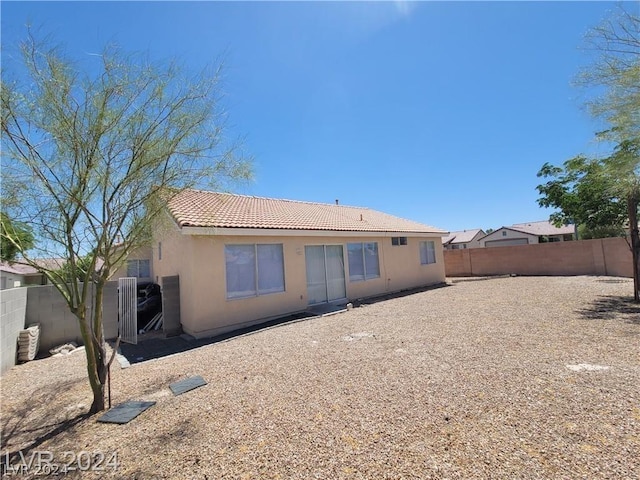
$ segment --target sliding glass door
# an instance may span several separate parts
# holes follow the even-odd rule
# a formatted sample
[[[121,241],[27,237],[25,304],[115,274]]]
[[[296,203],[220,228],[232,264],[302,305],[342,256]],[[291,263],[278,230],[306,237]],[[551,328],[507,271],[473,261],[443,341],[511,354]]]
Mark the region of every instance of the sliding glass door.
[[[342,245],[315,245],[313,246],[305,246],[306,270],[308,294],[308,304],[314,304],[325,303],[346,298],[346,293],[344,259]]]

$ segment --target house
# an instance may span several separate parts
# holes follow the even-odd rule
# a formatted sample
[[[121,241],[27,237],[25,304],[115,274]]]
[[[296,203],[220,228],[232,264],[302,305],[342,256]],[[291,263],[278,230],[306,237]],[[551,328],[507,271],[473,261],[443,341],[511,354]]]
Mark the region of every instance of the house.
[[[217,193],[190,189],[182,192],[169,202],[167,221],[157,226],[149,266],[152,278],[162,285],[164,279],[179,277],[180,320],[184,331],[197,338],[213,336],[288,314],[305,311],[312,306],[363,298],[418,287],[444,283],[445,277],[441,237],[446,231],[365,208]]]
[[[137,249],[127,257],[126,262],[109,278],[116,279],[123,277],[133,277],[137,278],[138,282],[148,282],[155,281],[152,275],[153,270],[152,265],[154,256],[152,247],[142,247]]]
[[[29,265],[20,263],[17,261],[13,263],[0,262],[0,290],[25,286],[39,285],[43,285],[47,284],[47,280],[45,276],[40,273],[37,269]],[[56,269],[61,268],[63,261],[57,258],[44,258],[37,260],[37,263],[48,269]]]
[[[487,247],[493,247],[521,245],[550,242],[570,241],[574,239],[575,229],[574,225],[570,225],[557,227],[548,221],[538,221],[526,223],[516,224],[509,226],[504,226],[479,239],[481,246]]]
[[[481,229],[472,229],[468,230],[458,231],[449,233],[449,235],[442,237],[442,242],[445,249],[449,250],[473,248],[483,247],[478,240],[487,234]]]

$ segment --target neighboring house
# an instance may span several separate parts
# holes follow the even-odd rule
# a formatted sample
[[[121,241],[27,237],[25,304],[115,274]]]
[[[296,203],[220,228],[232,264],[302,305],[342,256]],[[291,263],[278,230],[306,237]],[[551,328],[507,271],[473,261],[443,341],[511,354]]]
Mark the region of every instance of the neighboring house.
[[[473,248],[478,248],[483,246],[478,240],[487,234],[481,229],[470,229],[472,230],[467,230],[452,232],[449,235],[442,238],[442,242],[445,249],[449,250]]]
[[[570,225],[561,227],[556,227],[548,221],[533,222],[517,224],[502,227],[481,238],[480,244],[485,247],[493,247],[521,245],[550,242],[570,241],[574,239],[574,225]]]
[[[180,315],[183,331],[198,338],[216,335],[287,314],[305,311],[311,306],[363,298],[418,287],[444,283],[445,277],[441,237],[446,231],[365,208],[187,190],[170,201],[168,208],[170,219],[169,225],[157,230],[153,248],[152,275],[160,284],[164,277],[180,276]]]
[[[14,263],[0,262],[0,290],[25,286],[36,285],[43,285],[47,284],[47,279],[35,268],[29,265],[17,263],[19,260]],[[49,269],[58,269],[62,264],[62,260],[54,258],[37,259],[37,263]]]
[[[24,286],[25,280],[25,266],[13,264],[13,265],[3,262],[0,265],[0,290],[2,290]]]

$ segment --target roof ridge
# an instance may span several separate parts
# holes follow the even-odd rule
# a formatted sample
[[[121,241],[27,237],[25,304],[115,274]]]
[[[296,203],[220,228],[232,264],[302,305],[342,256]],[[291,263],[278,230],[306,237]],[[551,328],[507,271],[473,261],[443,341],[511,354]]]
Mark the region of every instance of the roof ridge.
[[[367,210],[372,210],[368,207],[364,207],[352,205],[336,204],[321,202],[316,202],[301,200],[297,200],[281,198],[259,196],[255,195],[240,194],[224,192],[216,192],[193,188],[185,189],[187,190],[212,195],[222,195],[236,197],[250,198],[264,200],[280,201],[292,203],[299,203],[313,205],[317,205],[333,207],[340,207]]]
[[[537,221],[532,221],[516,223],[515,223],[510,226],[519,226],[537,223],[546,223],[551,224],[553,223],[548,220],[535,220]]]
[[[445,233],[443,230],[411,220],[366,207],[273,198],[222,192],[214,192],[192,188],[184,190],[169,201],[168,210],[179,227],[254,228],[308,230],[346,231]]]

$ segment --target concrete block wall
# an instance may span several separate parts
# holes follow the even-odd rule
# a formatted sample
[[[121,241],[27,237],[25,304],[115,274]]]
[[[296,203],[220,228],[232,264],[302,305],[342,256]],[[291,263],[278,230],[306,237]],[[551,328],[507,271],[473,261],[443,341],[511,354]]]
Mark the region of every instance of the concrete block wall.
[[[495,275],[504,274],[533,275],[603,275],[632,277],[632,259],[629,247],[624,237],[589,240],[535,244],[529,245],[459,250],[448,250],[444,252],[446,275],[450,277]]]
[[[30,324],[35,323],[40,323],[40,352],[45,352],[56,346],[73,341],[79,344],[83,344],[77,318],[70,311],[63,297],[54,286],[50,285],[7,289],[0,292],[1,311],[0,330],[1,373],[15,365],[17,356],[17,339],[20,331]],[[116,338],[118,333],[118,303],[117,282],[108,282],[105,287],[103,303],[103,327],[106,340]]]
[[[40,323],[41,329],[41,349],[48,350],[56,346],[73,341],[79,345],[83,343],[77,317],[71,313],[63,297],[53,285],[28,287],[28,292],[26,316],[27,323]],[[117,282],[108,282],[105,288],[103,302],[103,324],[105,339],[117,338]],[[89,309],[87,315],[91,315],[91,309]]]
[[[103,326],[105,338],[108,340],[117,338],[118,332],[118,281],[110,281],[105,285],[103,301]]]
[[[17,341],[19,332],[25,328],[25,318],[27,299],[27,287],[2,290],[0,294],[0,341],[1,363],[0,373],[3,373],[16,364],[17,354]]]
[[[46,351],[56,346],[73,341],[81,345],[81,336],[76,317],[70,311],[63,297],[53,285],[35,286],[28,288],[27,308],[26,313],[27,323],[40,323],[40,349]]]

